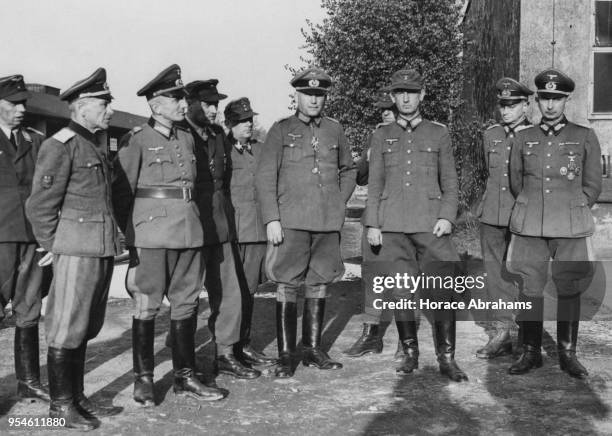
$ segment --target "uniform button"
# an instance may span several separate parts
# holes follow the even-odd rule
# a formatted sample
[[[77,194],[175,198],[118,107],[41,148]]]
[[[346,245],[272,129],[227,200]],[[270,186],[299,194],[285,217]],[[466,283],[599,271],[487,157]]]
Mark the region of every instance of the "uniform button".
[[[550,169],[551,167],[552,166],[548,165],[547,164],[546,169]]]
[[[410,175],[410,171],[407,171],[406,174],[409,175]]]
[[[507,188],[505,187],[500,188],[503,190],[501,191],[506,191]]]
[[[551,144],[552,146],[552,142],[548,142],[549,147]]]
[[[151,222],[153,220],[153,216],[149,216],[148,218]]]
[[[549,153],[548,152],[547,157],[551,157],[551,154]]]
[[[183,167],[184,165],[183,161],[182,163],[181,161],[179,164],[180,167]]]
[[[408,148],[407,153],[410,154],[411,152],[410,148],[409,150]]]
[[[510,150],[512,148],[509,146],[508,145],[507,150]]]
[[[83,218],[82,217],[77,220],[81,223],[83,222]]]
[[[548,177],[546,177],[546,181],[550,181],[551,179]]]
[[[411,164],[411,160],[409,160],[408,159],[407,164]]]
[[[410,185],[409,181],[407,184],[406,182],[406,186],[410,186]]]
[[[182,156],[181,153],[177,153],[177,157],[181,158],[180,157]]]
[[[88,162],[87,165],[87,167],[91,167],[92,166],[91,162]]]
[[[505,163],[509,163],[509,160],[506,160]]]
[[[408,143],[412,143],[412,141],[410,140],[408,140]]]
[[[182,175],[186,175],[186,171],[182,171]]]
[[[156,162],[160,163],[162,161],[160,160],[162,159],[158,158],[157,157]]]
[[[506,177],[509,175],[506,173],[503,174],[505,178]]]
[[[431,148],[429,146],[427,149],[428,152],[431,152]]]
[[[546,188],[545,193],[549,193],[552,191],[548,189],[547,190]]]
[[[320,189],[323,185],[319,183],[318,186]]]

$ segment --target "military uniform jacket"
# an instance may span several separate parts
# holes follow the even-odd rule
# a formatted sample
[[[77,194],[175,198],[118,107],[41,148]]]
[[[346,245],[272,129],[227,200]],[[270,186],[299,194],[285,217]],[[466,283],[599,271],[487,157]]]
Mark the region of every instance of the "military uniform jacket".
[[[372,141],[369,170],[369,183],[365,225],[369,227],[379,228],[383,231],[408,233],[431,232],[438,219],[442,218],[454,223],[457,214],[458,202],[458,184],[456,170],[448,130],[444,125],[426,120],[411,124],[401,119],[375,131]]]
[[[231,145],[231,163],[232,167],[230,184],[231,196],[231,200],[234,210],[238,242],[242,243],[255,242],[265,242],[267,239],[266,232],[256,196],[255,187],[255,174],[263,145],[257,141],[252,141],[248,146],[244,146],[239,150],[233,145]],[[230,134],[228,141],[230,144],[234,141]]]
[[[515,233],[528,236],[573,238],[591,235],[594,230],[594,223],[590,208],[595,202],[601,191],[601,154],[599,142],[592,129],[563,120],[554,127],[543,126],[546,131],[540,126],[529,127],[517,133],[512,146],[510,168],[511,189],[516,199],[510,222],[510,230]]]
[[[72,122],[66,127],[42,143],[38,156],[31,195],[26,203],[26,211],[38,243],[47,251],[59,254],[88,257],[109,257],[119,253],[119,241],[116,222],[114,218],[111,197],[111,189],[112,177],[110,165],[107,159],[105,145],[100,145],[95,135],[77,123]]]
[[[340,230],[345,219],[345,206],[355,186],[355,169],[350,149],[342,128],[338,122],[330,118],[324,117],[313,119],[309,122],[302,121],[296,114],[275,123],[270,130],[264,144],[255,178],[257,197],[260,204],[264,223],[279,220],[284,228],[322,232]]]
[[[187,130],[176,127],[170,129],[150,118],[148,123],[134,129],[123,138],[115,160],[116,179],[113,187],[115,206],[121,227],[125,234],[127,245],[133,247],[179,249],[200,247],[203,242],[203,234],[198,209],[194,201],[184,198],[139,198],[137,194],[138,189],[150,188],[193,189],[196,175],[196,161],[193,137]]]
[[[514,202],[514,197],[511,192],[509,178],[509,163],[512,137],[517,133],[508,131],[498,123],[485,130],[483,137],[483,142],[485,161],[488,172],[485,192],[477,210],[477,215],[482,223],[497,226],[507,227]],[[520,130],[531,124],[526,121],[516,126]]]
[[[197,172],[195,185],[196,189],[196,204],[198,208],[203,229],[204,245],[213,245],[236,240],[233,218],[233,211],[229,195],[229,179],[231,175],[231,158],[230,145],[222,128],[216,125],[211,125],[204,129],[194,124],[188,119],[188,125],[195,142],[195,151]]]
[[[17,149],[1,131],[0,134],[0,242],[34,242],[35,238],[29,222],[26,218],[25,207],[26,200],[30,194],[37,156],[44,137],[39,132],[29,128],[19,128],[15,137]]]

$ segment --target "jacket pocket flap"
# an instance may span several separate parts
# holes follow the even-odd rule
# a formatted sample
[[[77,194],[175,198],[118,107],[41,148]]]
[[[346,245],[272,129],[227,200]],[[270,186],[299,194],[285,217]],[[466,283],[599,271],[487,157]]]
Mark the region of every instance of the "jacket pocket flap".
[[[149,210],[142,213],[134,220],[134,224],[137,225],[148,221],[152,221],[158,218],[165,217],[167,216],[166,207],[160,207],[154,208]]]
[[[420,144],[418,148],[421,152],[434,153],[438,153],[439,151],[439,144],[429,143],[423,143],[425,144]]]
[[[146,161],[147,165],[158,164],[160,164],[164,162],[172,162],[172,160],[169,154],[165,153],[158,153],[154,154],[151,154],[147,156]]]
[[[104,222],[104,217],[102,212],[96,212],[84,211],[73,209],[65,209],[61,211],[61,218],[73,221],[84,222]]]
[[[94,156],[87,156],[89,157],[84,157],[76,161],[75,164],[76,167],[85,168],[92,168],[97,166],[101,166],[102,164],[101,160],[98,157]]]
[[[428,193],[428,198],[431,199],[441,199],[441,192],[437,191],[431,191],[429,192]]]
[[[570,202],[570,206],[571,208],[578,207],[588,207],[588,202],[584,199],[572,199]]]

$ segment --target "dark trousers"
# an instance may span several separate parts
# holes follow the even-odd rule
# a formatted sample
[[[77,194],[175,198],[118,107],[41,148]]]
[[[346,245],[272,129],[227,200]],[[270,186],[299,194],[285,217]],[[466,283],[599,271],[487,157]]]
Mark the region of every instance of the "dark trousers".
[[[366,292],[366,322],[376,324],[380,322],[381,310],[374,308],[373,301],[378,298],[383,298],[379,292],[375,292],[375,277],[402,275],[417,276],[423,273],[424,277],[454,277],[457,263],[459,258],[449,235],[437,237],[431,233],[416,233],[410,234],[390,232],[383,232],[382,246],[370,247],[371,252],[367,254],[368,264],[366,272],[368,276],[364,277]],[[417,289],[420,298],[427,298],[437,301],[452,301],[454,291],[429,287],[425,289]],[[411,293],[411,289],[392,287],[386,289],[387,297],[399,301],[403,299],[414,300],[416,293]]]
[[[248,292],[244,283],[240,283],[238,267],[241,268],[237,244],[232,242],[221,243],[202,247],[204,270],[204,284],[208,292],[211,310],[211,314],[208,321],[208,325],[218,349],[218,354],[231,354],[232,346],[240,340],[240,329],[242,317],[242,304],[243,292]]]
[[[284,229],[284,238],[282,243],[276,246],[269,244],[266,256],[266,274],[273,282],[278,283],[277,297],[278,301],[295,301],[297,297],[297,289],[303,282],[306,286],[305,291],[306,298],[325,298],[327,294],[326,285],[343,276],[344,268],[340,252],[340,232],[313,232],[305,230]]]
[[[167,296],[171,306],[171,320],[183,320],[192,316],[197,309],[199,295],[201,288],[200,274],[201,270],[201,254],[199,249],[136,248],[138,260],[133,259],[128,270],[126,281],[126,287],[133,296],[134,304],[134,319],[147,320],[154,319],[159,311],[164,296]]]
[[[487,301],[496,301],[501,300],[505,302],[513,302],[517,301],[519,293],[519,284],[521,280],[520,276],[509,272],[506,267],[506,256],[511,236],[508,227],[496,226],[480,223],[480,238],[483,261],[486,274],[485,278],[487,297]],[[487,320],[497,322],[506,328],[510,328],[514,325],[513,320],[513,310],[501,309],[487,313]]]
[[[265,259],[267,247],[267,242],[254,242],[252,243],[239,243],[238,248],[247,286],[251,295],[255,293],[259,284],[264,283],[266,279],[265,272]]]
[[[552,259],[551,269],[553,281],[560,297],[575,295],[586,291],[593,278],[595,258],[590,238],[548,238],[517,235],[513,233],[508,252],[508,270],[520,275],[523,280],[523,293],[530,297],[541,297],[547,281],[550,259]]]
[[[40,253],[36,252],[37,244],[28,242],[0,242],[0,321],[3,317],[3,308],[11,301],[17,327],[24,328],[34,326],[39,322],[42,298],[46,295],[52,274],[51,267],[40,268],[37,264],[41,257]]]
[[[108,295],[113,269],[114,259],[110,257],[99,258],[62,255],[55,255],[53,261],[53,279],[49,293],[46,310],[45,319],[46,340],[49,347],[72,349],[78,348],[84,341],[95,338],[103,326]]]

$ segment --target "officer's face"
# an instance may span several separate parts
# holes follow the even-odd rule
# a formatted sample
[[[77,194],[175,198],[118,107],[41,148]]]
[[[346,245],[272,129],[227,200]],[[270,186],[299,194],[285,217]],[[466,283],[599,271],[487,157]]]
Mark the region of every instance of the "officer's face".
[[[322,94],[315,94],[297,91],[296,94],[298,109],[299,112],[309,117],[316,117],[320,115],[324,107],[326,99],[326,95]]]
[[[108,129],[112,116],[114,112],[110,106],[110,102],[104,99],[94,98],[85,98],[81,107],[81,116],[84,122],[85,127],[92,131]]]
[[[524,118],[527,107],[527,102],[523,100],[520,100],[509,103],[504,102],[500,103],[499,109],[503,123],[506,124],[512,125],[518,122]]]
[[[394,112],[390,109],[385,109],[382,114],[382,122],[387,123],[394,122],[395,120],[395,116]]]
[[[154,110],[156,114],[169,121],[174,122],[179,122],[184,120],[187,107],[187,103],[184,97],[160,96],[156,103]]]
[[[233,127],[231,129],[233,137],[238,141],[243,142],[251,138],[253,133],[253,118],[249,118],[241,121]]]
[[[568,97],[566,96],[556,96],[553,98],[549,98],[553,96],[547,95],[549,96],[538,96],[537,99],[538,106],[542,114],[543,120],[548,121],[553,121],[559,118],[563,115]]]
[[[409,117],[414,115],[418,112],[419,106],[425,95],[425,91],[423,90],[418,91],[410,90],[403,90],[399,89],[391,92],[391,98],[395,104],[399,113],[405,117]]]
[[[23,121],[25,114],[25,101],[17,102],[14,103],[7,100],[1,99],[0,102],[0,123],[12,129],[19,127]]]
[[[215,122],[218,110],[218,103],[209,103],[202,101],[201,104],[202,109],[207,119],[211,124]]]

